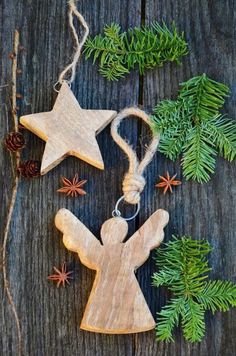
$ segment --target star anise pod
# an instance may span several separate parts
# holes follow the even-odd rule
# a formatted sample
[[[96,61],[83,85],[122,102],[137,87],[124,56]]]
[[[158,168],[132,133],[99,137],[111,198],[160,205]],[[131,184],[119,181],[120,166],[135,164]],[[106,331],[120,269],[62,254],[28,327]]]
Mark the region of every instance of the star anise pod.
[[[177,174],[176,174],[170,178],[170,175],[168,171],[167,170],[166,176],[159,176],[161,181],[157,184],[154,186],[160,188],[164,188],[164,194],[166,194],[166,193],[169,189],[171,193],[173,192],[172,187],[173,186],[177,186],[181,184],[182,184],[182,182],[178,180],[175,180]]]
[[[57,287],[61,286],[59,285],[62,284],[64,288],[65,287],[65,283],[70,284],[68,280],[74,278],[69,275],[74,272],[70,271],[67,271],[66,269],[66,265],[65,261],[62,265],[62,267],[61,271],[57,268],[54,266],[53,268],[56,273],[56,274],[49,275],[47,278],[48,280],[57,281]]]
[[[35,160],[29,160],[20,164],[18,168],[18,171],[20,175],[26,178],[31,178],[40,176],[40,167],[41,165],[39,161]]]
[[[63,193],[68,195],[69,196],[76,197],[79,195],[85,195],[86,193],[86,191],[82,189],[87,180],[83,180],[79,181],[78,176],[76,173],[72,181],[64,177],[61,178],[62,182],[64,185],[63,187],[57,190],[57,192]]]
[[[14,152],[23,148],[24,146],[25,148],[25,140],[23,135],[19,132],[11,132],[9,133],[8,133],[5,139],[5,145],[8,150],[12,152]]]

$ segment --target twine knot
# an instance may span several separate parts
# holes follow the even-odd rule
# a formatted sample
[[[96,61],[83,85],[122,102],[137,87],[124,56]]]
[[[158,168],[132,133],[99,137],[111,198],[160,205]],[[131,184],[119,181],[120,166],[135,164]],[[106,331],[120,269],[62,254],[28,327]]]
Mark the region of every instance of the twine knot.
[[[138,204],[140,200],[140,195],[144,188],[146,182],[143,176],[137,173],[126,173],[126,174],[123,181],[123,188],[124,198],[127,203],[134,204]]]

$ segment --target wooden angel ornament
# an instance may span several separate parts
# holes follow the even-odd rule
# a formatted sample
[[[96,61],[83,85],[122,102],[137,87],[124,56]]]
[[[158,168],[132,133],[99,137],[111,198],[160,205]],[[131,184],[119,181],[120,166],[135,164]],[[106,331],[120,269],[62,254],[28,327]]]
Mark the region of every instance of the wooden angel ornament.
[[[56,226],[63,234],[63,243],[68,250],[78,253],[81,262],[90,269],[96,270],[96,276],[92,289],[84,314],[81,325],[81,329],[100,333],[119,334],[135,333],[150,330],[155,327],[155,322],[146,302],[135,275],[135,270],[143,264],[149,256],[151,250],[160,245],[164,236],[164,228],[168,222],[169,218],[169,214],[164,210],[160,209],[155,212],[134,235],[125,242],[123,242],[128,232],[128,225],[124,218],[118,217],[114,217],[108,220],[102,225],[101,232],[101,236],[102,244],[68,209],[60,209],[56,215],[55,222]]]

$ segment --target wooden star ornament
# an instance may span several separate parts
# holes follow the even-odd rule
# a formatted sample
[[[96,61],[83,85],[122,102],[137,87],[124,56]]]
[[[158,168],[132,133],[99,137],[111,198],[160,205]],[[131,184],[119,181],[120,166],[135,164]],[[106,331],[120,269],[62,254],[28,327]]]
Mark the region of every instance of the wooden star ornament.
[[[104,169],[104,165],[100,150],[95,136],[105,128],[110,123],[117,113],[111,110],[90,110],[82,109],[67,83],[63,82],[52,111],[28,115],[20,117],[20,123],[46,142],[45,150],[43,155],[41,167],[41,175],[45,174],[60,163],[63,159],[70,155],[75,156],[100,169]]]

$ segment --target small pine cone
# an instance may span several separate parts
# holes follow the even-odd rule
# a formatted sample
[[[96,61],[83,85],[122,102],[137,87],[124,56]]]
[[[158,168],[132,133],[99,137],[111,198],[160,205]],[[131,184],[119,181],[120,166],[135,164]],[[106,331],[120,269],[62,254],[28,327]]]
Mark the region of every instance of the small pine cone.
[[[5,141],[5,145],[8,150],[14,152],[23,148],[24,146],[25,148],[25,140],[23,135],[19,132],[11,132],[7,134]]]
[[[16,54],[14,52],[10,52],[12,53],[9,53],[9,58],[13,60],[15,58]]]
[[[18,171],[20,175],[26,178],[31,178],[40,176],[40,166],[41,166],[39,161],[35,160],[29,160],[20,164]]]

